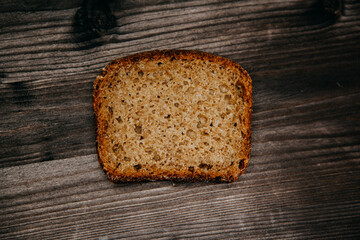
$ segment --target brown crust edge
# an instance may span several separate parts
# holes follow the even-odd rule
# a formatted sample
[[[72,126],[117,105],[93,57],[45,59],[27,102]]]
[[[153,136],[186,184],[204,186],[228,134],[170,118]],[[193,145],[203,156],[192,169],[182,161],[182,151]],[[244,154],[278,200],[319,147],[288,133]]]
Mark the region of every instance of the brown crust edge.
[[[192,50],[154,50],[152,51],[142,52],[121,58],[113,61],[108,64],[94,82],[93,101],[92,105],[94,110],[97,138],[96,140],[97,144],[97,150],[98,160],[101,167],[106,174],[109,180],[114,183],[127,182],[138,182],[162,180],[181,181],[189,181],[193,182],[198,181],[221,182],[233,182],[237,180],[240,175],[244,173],[249,163],[251,148],[251,122],[253,101],[252,98],[252,80],[247,72],[237,63],[226,58],[204,52]],[[112,172],[105,169],[101,156],[101,149],[98,149],[104,139],[101,139],[103,127],[99,124],[98,119],[99,108],[96,103],[99,94],[98,87],[102,82],[108,71],[112,71],[130,65],[134,62],[140,61],[146,59],[160,60],[166,58],[170,59],[174,57],[176,59],[196,59],[212,61],[227,67],[234,67],[238,69],[243,77],[243,87],[245,90],[242,97],[246,107],[247,111],[244,111],[240,120],[242,124],[242,128],[248,130],[243,133],[243,144],[241,148],[243,150],[238,172],[228,171],[226,175],[215,176],[214,174],[196,173],[183,172],[182,174],[178,174],[172,173],[165,176],[161,172],[150,175],[144,176],[144,174],[139,173],[131,176],[127,175],[125,176],[117,175]]]

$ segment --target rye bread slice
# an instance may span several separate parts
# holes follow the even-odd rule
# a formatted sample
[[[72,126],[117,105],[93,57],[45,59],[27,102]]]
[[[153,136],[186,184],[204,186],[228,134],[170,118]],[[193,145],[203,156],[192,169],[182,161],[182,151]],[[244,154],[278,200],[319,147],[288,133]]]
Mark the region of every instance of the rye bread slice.
[[[223,181],[228,182],[235,181],[245,170],[249,161],[251,144],[252,80],[246,71],[238,64],[228,59],[203,52],[180,50],[157,50],[133,55],[116,60],[107,65],[96,79],[94,84],[93,103],[97,127],[97,148],[99,162],[111,182],[131,182],[149,180]]]

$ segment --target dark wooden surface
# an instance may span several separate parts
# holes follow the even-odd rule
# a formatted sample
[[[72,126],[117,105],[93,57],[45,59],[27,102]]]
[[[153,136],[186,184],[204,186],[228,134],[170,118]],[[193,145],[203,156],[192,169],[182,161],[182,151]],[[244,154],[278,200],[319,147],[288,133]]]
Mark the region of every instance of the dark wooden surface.
[[[118,0],[109,2],[108,7],[91,2],[81,8],[82,1],[8,1],[0,2],[0,223],[0,239],[113,239],[117,238],[136,239],[176,239],[180,238],[215,239],[360,239],[360,2],[353,0],[336,1],[316,0],[269,1],[265,0],[238,1]],[[111,60],[145,50],[169,48],[196,49],[227,57],[241,64],[253,78],[254,100],[252,147],[251,161],[247,171],[233,184],[187,183],[158,182],[114,185],[108,181],[98,165],[95,146],[95,133],[92,106],[92,83],[103,67]]]

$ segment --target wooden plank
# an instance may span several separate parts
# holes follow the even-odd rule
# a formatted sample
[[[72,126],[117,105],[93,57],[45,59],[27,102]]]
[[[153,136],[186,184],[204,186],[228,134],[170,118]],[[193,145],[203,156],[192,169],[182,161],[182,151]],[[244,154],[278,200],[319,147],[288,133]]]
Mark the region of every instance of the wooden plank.
[[[312,76],[320,72],[329,72],[319,77],[335,91],[341,86],[347,86],[342,91],[351,91],[357,83],[354,78],[360,71],[352,64],[360,52],[354,50],[355,39],[359,37],[359,29],[353,24],[358,20],[358,16],[347,13],[346,18],[338,23],[339,27],[335,28],[325,19],[314,21],[312,25],[304,25],[309,22],[309,16],[300,18],[298,13],[306,13],[313,2],[301,3],[294,1],[284,3],[280,1],[263,5],[264,1],[250,2],[229,2],[219,3],[215,1],[203,5],[199,2],[179,3],[161,5],[159,9],[147,6],[122,10],[118,14],[114,13],[121,22],[116,32],[110,32],[101,38],[111,38],[110,42],[101,46],[84,50],[75,50],[84,42],[76,43],[72,31],[72,19],[65,17],[75,15],[76,9],[29,13],[19,19],[18,25],[3,28],[6,41],[2,42],[0,62],[5,70],[0,90],[1,99],[4,104],[1,109],[3,115],[8,116],[4,123],[5,129],[1,137],[4,147],[9,147],[2,155],[2,165],[7,166],[94,153],[93,146],[94,137],[91,104],[91,95],[92,81],[103,66],[112,59],[141,50],[155,47],[150,43],[158,43],[157,48],[172,47],[201,49],[238,59],[245,67],[249,68],[254,79],[255,92],[260,89],[258,97],[264,105],[269,105],[267,99],[272,102],[280,98],[274,98],[273,90],[282,90],[284,81],[292,81],[291,89],[286,89],[289,94],[301,92],[314,91],[314,87],[323,88],[323,83],[318,80],[316,84],[311,84]],[[340,58],[343,71],[336,73],[328,70],[329,66],[338,67]],[[289,28],[284,20],[284,16],[295,21],[293,27]],[[13,130],[9,131],[8,126],[17,128],[22,134],[16,135]],[[301,36],[305,41],[292,41],[289,48],[288,42]],[[306,75],[297,75],[299,64]],[[273,80],[256,85],[258,81],[269,78]],[[42,113],[41,118],[33,109],[41,109]],[[324,31],[333,32],[328,39]],[[14,142],[27,142],[19,147]],[[310,18],[320,14],[314,10]],[[313,44],[314,40],[322,40],[321,44]],[[318,65],[326,59],[326,66]],[[191,9],[192,15],[188,16],[187,9]],[[182,17],[186,20],[176,25]],[[334,74],[340,76],[335,78],[329,79]],[[30,130],[32,134],[22,131],[25,129]],[[60,115],[56,112],[64,112],[69,113]],[[17,54],[11,54],[15,48]],[[164,17],[172,20],[164,21]],[[86,125],[86,131],[81,130]],[[215,13],[217,18],[212,20]],[[351,35],[344,39],[344,35]],[[178,43],[174,45],[174,38]],[[115,41],[121,42],[120,46]]]
[[[248,237],[261,237],[265,230],[258,232],[262,224],[268,224],[269,229],[283,228],[282,234],[296,233],[303,237],[310,231],[326,233],[333,237],[343,236],[328,228],[334,227],[330,223],[336,221],[337,226],[343,224],[351,227],[350,223],[359,217],[360,201],[348,201],[357,197],[359,192],[350,191],[354,186],[353,178],[359,180],[359,168],[353,169],[353,161],[359,163],[360,157],[340,161],[326,162],[320,157],[312,157],[312,164],[298,164],[299,160],[290,158],[285,159],[287,164],[280,167],[270,166],[267,158],[255,157],[248,173],[242,176],[240,180],[233,184],[210,184],[202,183],[174,184],[166,182],[115,185],[107,181],[96,160],[96,154],[88,156],[5,168],[1,169],[2,182],[1,191],[1,220],[3,224],[0,229],[4,237],[23,237],[56,236],[70,237],[77,232],[79,239],[82,234],[93,237],[108,235],[120,237],[144,237],[150,233],[156,238],[173,236],[184,237],[209,237],[216,233],[236,233],[240,227],[241,231],[247,231]],[[163,232],[157,232],[161,227],[169,228]],[[312,229],[313,223],[321,229]],[[278,236],[276,230],[273,236]],[[180,225],[184,229],[177,229]],[[301,225],[303,229],[297,230]]]

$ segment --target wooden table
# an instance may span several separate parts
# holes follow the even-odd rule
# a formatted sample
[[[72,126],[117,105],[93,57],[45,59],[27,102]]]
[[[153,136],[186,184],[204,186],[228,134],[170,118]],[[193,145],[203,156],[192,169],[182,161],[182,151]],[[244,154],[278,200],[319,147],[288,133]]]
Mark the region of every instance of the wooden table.
[[[82,6],[82,1],[57,1],[5,0],[0,3],[0,212],[0,239],[112,239],[116,238],[137,239],[173,239],[184,238],[207,239],[360,239],[360,2],[355,0],[334,1],[330,0],[274,0],[222,1],[118,0],[100,5],[93,0]],[[134,53],[153,49],[196,49],[227,57],[241,64],[253,77],[254,99],[252,150],[250,164],[245,174],[232,184],[155,182],[136,184],[111,184],[98,165],[95,144],[95,130],[92,106],[92,85],[95,78],[109,61]]]

